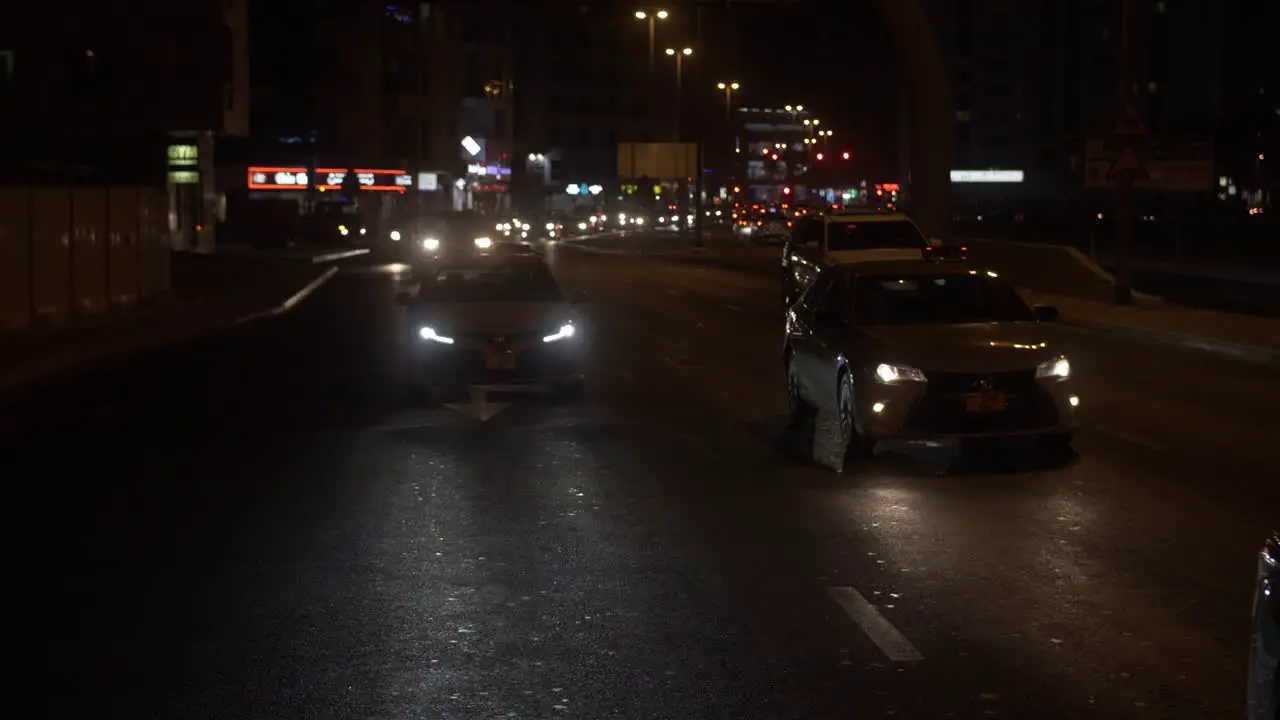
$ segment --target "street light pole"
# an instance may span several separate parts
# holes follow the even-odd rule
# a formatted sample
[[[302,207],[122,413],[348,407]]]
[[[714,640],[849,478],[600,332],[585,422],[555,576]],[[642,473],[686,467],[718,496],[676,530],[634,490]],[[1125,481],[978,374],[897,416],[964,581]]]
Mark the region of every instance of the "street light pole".
[[[652,11],[638,10],[634,13],[637,20],[647,21],[648,37],[648,89],[649,123],[651,128],[657,124],[657,117],[655,97],[656,79],[656,24],[658,20],[666,20],[669,16],[668,10],[661,9]]]
[[[690,46],[679,50],[670,47],[665,50],[666,54],[675,58],[676,66],[676,99],[673,126],[673,142],[680,142],[682,133],[681,122],[683,90],[683,58],[693,55],[693,50]]]

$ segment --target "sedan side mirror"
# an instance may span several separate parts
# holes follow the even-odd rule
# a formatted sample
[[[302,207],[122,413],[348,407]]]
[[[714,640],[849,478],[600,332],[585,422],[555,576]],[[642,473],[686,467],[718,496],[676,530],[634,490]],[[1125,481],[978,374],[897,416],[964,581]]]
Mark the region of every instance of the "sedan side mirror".
[[[1059,309],[1053,306],[1041,305],[1035,305],[1032,309],[1037,320],[1041,322],[1054,322],[1058,320],[1060,315]]]

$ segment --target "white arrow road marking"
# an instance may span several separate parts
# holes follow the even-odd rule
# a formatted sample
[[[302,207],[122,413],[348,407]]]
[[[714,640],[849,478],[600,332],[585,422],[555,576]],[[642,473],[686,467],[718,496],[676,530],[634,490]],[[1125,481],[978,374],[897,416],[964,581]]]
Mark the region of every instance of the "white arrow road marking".
[[[923,656],[902,633],[853,587],[846,586],[828,588],[829,595],[842,607],[847,614],[892,662],[912,662],[924,660]]]
[[[486,422],[494,417],[509,407],[510,403],[489,403],[488,398],[488,388],[483,386],[471,386],[469,390],[471,400],[467,403],[457,403],[445,404],[445,406],[481,422]]]

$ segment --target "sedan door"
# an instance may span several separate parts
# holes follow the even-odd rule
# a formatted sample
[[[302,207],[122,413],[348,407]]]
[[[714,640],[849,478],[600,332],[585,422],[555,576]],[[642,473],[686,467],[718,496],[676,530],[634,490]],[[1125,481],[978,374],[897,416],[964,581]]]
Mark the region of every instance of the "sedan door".
[[[798,379],[807,398],[822,409],[830,409],[834,407],[836,385],[835,380],[836,357],[839,351],[839,335],[842,328],[831,323],[831,317],[824,312],[830,307],[830,298],[837,279],[825,274],[812,284],[801,300],[788,311],[791,345],[793,349]]]

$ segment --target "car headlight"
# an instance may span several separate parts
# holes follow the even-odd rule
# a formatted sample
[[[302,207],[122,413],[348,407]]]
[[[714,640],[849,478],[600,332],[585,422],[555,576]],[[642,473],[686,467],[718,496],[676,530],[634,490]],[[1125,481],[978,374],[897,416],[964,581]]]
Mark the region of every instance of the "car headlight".
[[[491,238],[487,237],[479,237],[474,239],[474,243],[477,248],[483,249],[487,249],[492,247],[492,242]]]
[[[430,341],[443,344],[454,344],[453,338],[440,335],[431,327],[424,326],[419,329],[419,336],[424,340]]]
[[[922,371],[913,367],[884,363],[880,363],[875,370],[875,375],[878,381],[885,384],[896,384],[908,382],[926,382],[926,377]]]
[[[401,240],[401,233],[397,230],[392,230],[389,235],[391,240],[397,242]]]
[[[545,224],[545,230],[550,231],[554,230],[557,226],[553,223],[549,222]]]
[[[554,333],[543,337],[543,341],[548,343],[574,337],[576,333],[576,327],[571,323],[565,323]]]
[[[579,230],[586,230],[588,226],[586,222],[579,222],[577,226]]]
[[[1058,357],[1040,364],[1036,370],[1036,378],[1063,379],[1068,378],[1071,373],[1071,367],[1067,357]]]
[[[425,238],[422,242],[423,247],[425,250],[432,251],[438,250],[440,246],[440,241],[436,238]]]
[[[339,233],[343,236],[349,235],[349,229],[344,225],[339,225],[338,228]]]

